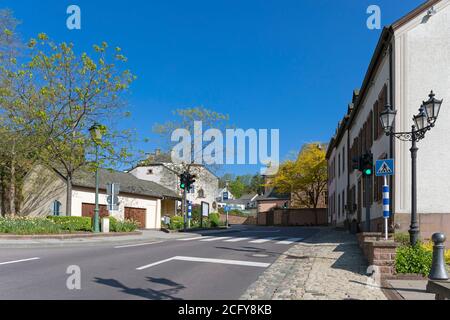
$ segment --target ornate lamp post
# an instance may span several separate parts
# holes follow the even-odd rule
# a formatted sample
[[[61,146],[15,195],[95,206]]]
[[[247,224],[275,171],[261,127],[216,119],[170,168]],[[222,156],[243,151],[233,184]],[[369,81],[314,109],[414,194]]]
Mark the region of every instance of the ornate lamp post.
[[[101,125],[97,123],[94,123],[92,127],[89,129],[91,136],[92,139],[96,146],[96,158],[95,163],[96,161],[95,180],[95,198],[94,221],[94,232],[96,233],[100,232],[99,221],[99,203],[98,199],[99,191],[99,187],[98,158],[99,145],[101,141],[102,138]]]
[[[410,235],[410,241],[411,245],[415,245],[419,239],[419,226],[417,212],[417,150],[418,152],[417,143],[425,137],[425,133],[430,130],[435,125],[443,100],[437,100],[432,90],[427,101],[422,103],[418,114],[413,117],[414,123],[410,132],[394,132],[393,128],[397,111],[393,110],[390,105],[386,105],[385,110],[380,115],[380,119],[383,129],[388,136],[394,136],[402,141],[408,141],[412,142],[412,146],[410,150],[412,162],[411,197],[411,223],[409,231]]]

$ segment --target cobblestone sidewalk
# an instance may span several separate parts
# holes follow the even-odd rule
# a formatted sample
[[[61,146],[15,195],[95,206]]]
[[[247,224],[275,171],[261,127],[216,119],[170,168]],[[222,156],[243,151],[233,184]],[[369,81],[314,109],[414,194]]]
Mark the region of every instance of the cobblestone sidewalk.
[[[345,232],[323,227],[319,233],[303,242],[292,247],[286,252],[258,278],[256,282],[251,285],[240,299],[247,300],[321,300],[325,299],[330,300],[356,299],[361,300],[382,300],[387,299],[377,286],[370,285],[370,278],[366,275],[367,264],[357,243],[356,237]]]

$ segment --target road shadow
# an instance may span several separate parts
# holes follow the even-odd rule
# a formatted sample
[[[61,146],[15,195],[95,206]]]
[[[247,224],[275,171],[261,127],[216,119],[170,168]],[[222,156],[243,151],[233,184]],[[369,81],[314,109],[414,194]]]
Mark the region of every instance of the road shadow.
[[[161,290],[156,290],[149,288],[146,289],[142,288],[134,288],[128,287],[119,281],[115,279],[105,279],[96,277],[94,280],[97,283],[107,286],[119,289],[123,293],[134,296],[152,300],[181,300],[183,299],[173,296],[181,290],[186,288],[182,285],[174,282],[168,279],[147,277],[147,281],[154,283],[161,284],[171,287],[170,288]]]

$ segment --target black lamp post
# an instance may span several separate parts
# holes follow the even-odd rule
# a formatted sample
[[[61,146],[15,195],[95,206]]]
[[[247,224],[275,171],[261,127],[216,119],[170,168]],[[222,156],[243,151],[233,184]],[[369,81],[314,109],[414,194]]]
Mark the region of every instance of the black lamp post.
[[[101,129],[101,125],[97,123],[94,123],[92,127],[89,129],[91,136],[92,139],[96,146],[96,156],[95,185],[95,198],[94,221],[94,232],[96,233],[100,232],[99,219],[99,187],[98,158],[99,145],[101,142],[102,134]]]
[[[388,136],[394,136],[402,141],[408,141],[412,142],[412,146],[410,150],[412,162],[411,195],[411,223],[409,231],[410,235],[410,241],[411,245],[417,244],[419,237],[419,226],[417,212],[417,150],[418,152],[417,143],[425,137],[425,133],[430,130],[435,125],[443,100],[437,100],[432,90],[427,101],[422,103],[418,114],[413,117],[414,124],[410,132],[393,132],[394,122],[397,112],[388,105],[386,105],[385,109],[380,115],[380,119],[383,129]]]

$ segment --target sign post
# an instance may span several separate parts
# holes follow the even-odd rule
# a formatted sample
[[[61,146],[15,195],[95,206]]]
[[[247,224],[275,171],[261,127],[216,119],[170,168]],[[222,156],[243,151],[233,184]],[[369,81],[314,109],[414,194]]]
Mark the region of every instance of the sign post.
[[[190,201],[187,202],[187,206],[188,222],[188,229],[190,229],[190,224],[192,217],[192,202]]]
[[[376,160],[376,176],[380,177],[380,176],[384,177],[384,185],[382,186],[383,202],[383,216],[385,220],[385,240],[388,240],[388,221],[390,217],[390,196],[389,198],[390,191],[388,183],[387,177],[394,175],[394,159],[386,159],[382,160]]]

